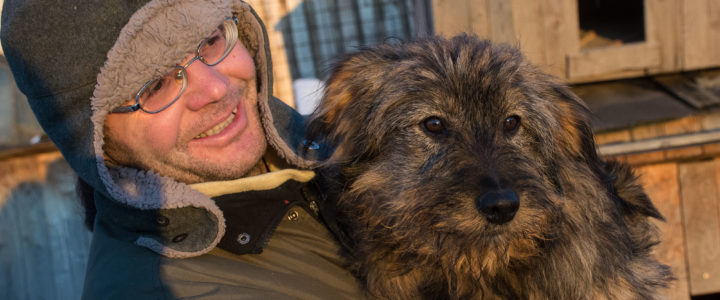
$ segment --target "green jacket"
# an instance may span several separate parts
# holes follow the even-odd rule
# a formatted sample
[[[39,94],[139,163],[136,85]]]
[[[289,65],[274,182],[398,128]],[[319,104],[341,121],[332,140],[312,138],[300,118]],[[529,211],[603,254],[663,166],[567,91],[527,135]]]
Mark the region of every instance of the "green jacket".
[[[157,231],[160,224],[166,229],[155,233],[168,244],[181,244],[190,237],[184,235],[200,217],[201,212],[175,212],[171,210],[153,210],[141,213],[122,207],[100,209],[95,224],[83,299],[165,299],[186,298],[219,299],[357,299],[362,297],[354,277],[342,267],[338,246],[317,214],[322,202],[315,195],[312,170],[282,169],[263,175],[224,182],[212,182],[193,185],[194,189],[205,193],[213,198],[225,217],[225,232],[217,247],[205,254],[187,258],[174,258],[161,255],[137,244],[138,231]],[[133,226],[128,225],[130,220],[138,222]]]
[[[272,96],[272,68],[267,36],[264,26],[250,6],[241,0],[99,0],[79,2],[72,0],[5,0],[3,9],[1,34],[3,49],[19,88],[26,96],[41,125],[77,174],[93,188],[97,212],[84,292],[85,299],[142,299],[205,298],[209,299],[270,298],[332,299],[361,297],[356,281],[341,265],[337,245],[317,212],[322,203],[314,195],[313,173],[307,170],[329,150],[306,140],[303,117]],[[132,97],[140,85],[170,69],[194,51],[198,41],[212,32],[221,21],[234,14],[239,20],[240,38],[255,60],[258,83],[258,107],[269,146],[266,157],[275,172],[256,177],[190,186],[150,171],[106,165],[103,156],[103,126],[108,112]]]

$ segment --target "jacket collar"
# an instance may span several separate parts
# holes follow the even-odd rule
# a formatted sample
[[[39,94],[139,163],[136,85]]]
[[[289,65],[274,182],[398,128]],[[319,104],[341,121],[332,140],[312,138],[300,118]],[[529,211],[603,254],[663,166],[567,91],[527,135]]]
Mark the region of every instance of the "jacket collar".
[[[309,181],[314,177],[314,172],[291,169],[286,169],[257,176],[233,181],[205,183],[192,186],[206,193],[212,197],[223,212],[226,219],[226,232],[219,243],[218,247],[236,254],[260,254],[287,211],[294,206],[309,208],[315,194]]]

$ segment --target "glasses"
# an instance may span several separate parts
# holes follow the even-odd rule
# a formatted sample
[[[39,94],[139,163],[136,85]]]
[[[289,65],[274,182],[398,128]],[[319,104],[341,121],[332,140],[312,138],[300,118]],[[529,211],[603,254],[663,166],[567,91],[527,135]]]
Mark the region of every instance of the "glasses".
[[[149,81],[135,94],[135,105],[121,106],[114,109],[109,113],[128,113],[141,110],[147,113],[154,114],[162,111],[177,101],[186,89],[187,85],[187,68],[194,62],[198,60],[208,66],[214,66],[220,63],[231,51],[238,40],[237,19],[233,18],[229,18],[222,23],[210,36],[202,40],[198,46],[194,57],[183,66],[175,66],[173,70],[158,78]]]

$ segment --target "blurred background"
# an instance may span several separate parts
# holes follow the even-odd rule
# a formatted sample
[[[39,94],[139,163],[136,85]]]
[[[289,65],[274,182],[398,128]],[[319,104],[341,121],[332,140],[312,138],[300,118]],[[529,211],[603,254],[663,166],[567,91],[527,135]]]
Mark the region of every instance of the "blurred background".
[[[720,66],[720,0],[304,0],[249,0],[267,26],[273,58],[275,95],[305,114],[311,112],[322,91],[322,82],[334,57],[362,46],[397,40],[410,40],[433,34],[449,36],[464,32],[520,47],[528,59],[548,72],[568,82],[595,114],[594,127],[599,151],[604,157],[622,160],[635,166],[647,191],[667,220],[659,223],[664,239],[655,251],[659,259],[672,267],[677,279],[666,293],[668,299],[720,299]],[[79,299],[83,281],[90,234],[83,226],[81,210],[74,192],[75,176],[35,120],[22,94],[17,90],[4,58],[0,58],[0,299]]]

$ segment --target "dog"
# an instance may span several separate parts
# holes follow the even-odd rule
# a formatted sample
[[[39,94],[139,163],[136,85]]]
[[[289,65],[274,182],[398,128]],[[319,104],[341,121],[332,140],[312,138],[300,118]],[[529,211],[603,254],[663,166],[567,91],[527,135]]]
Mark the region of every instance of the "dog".
[[[336,147],[331,157],[319,165],[318,174],[329,195],[321,207],[342,246],[350,270],[361,280],[369,297],[381,299],[653,299],[672,279],[671,270],[651,257],[652,247],[660,242],[658,230],[650,219],[664,219],[643,191],[631,169],[622,163],[602,161],[596,152],[588,108],[563,83],[528,63],[516,48],[461,34],[451,39],[431,37],[416,41],[384,44],[344,56],[332,65],[323,98],[309,119],[309,136]]]

